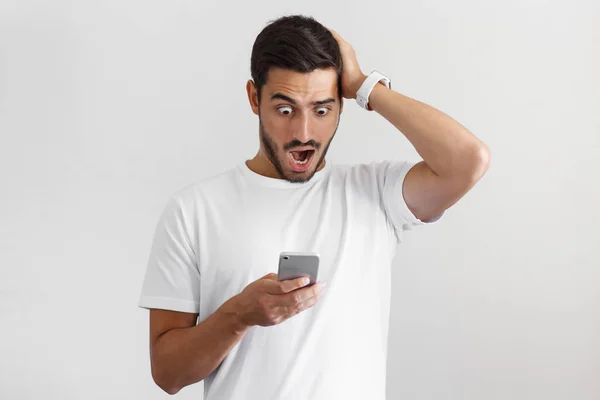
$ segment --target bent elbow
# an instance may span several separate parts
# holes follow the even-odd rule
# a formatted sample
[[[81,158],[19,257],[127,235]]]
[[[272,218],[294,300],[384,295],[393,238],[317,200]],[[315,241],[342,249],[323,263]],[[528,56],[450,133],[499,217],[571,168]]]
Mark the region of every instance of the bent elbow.
[[[470,185],[474,185],[478,181],[480,180],[487,171],[490,165],[491,153],[489,147],[483,143],[480,143],[471,153],[471,161],[468,175],[467,180]]]
[[[173,378],[172,374],[166,373],[165,371],[161,371],[153,367],[152,372],[152,377],[156,385],[160,387],[163,391],[170,395],[176,394],[187,385],[191,384],[191,381],[182,381],[182,379]],[[201,382],[204,378],[202,378],[192,383]]]
[[[181,389],[180,387],[176,387],[172,385],[168,385],[167,383],[161,381],[155,380],[156,385],[159,387],[165,392],[170,395],[173,395],[178,393]]]
[[[171,379],[168,379],[164,373],[160,373],[156,368],[152,368],[152,377],[155,384],[165,392],[170,395],[173,395],[177,393],[181,390],[181,387],[175,386]]]
[[[491,159],[491,151],[488,146],[482,143],[480,148],[478,152],[479,156],[479,163],[480,167],[483,171],[481,175],[485,174],[489,167]]]

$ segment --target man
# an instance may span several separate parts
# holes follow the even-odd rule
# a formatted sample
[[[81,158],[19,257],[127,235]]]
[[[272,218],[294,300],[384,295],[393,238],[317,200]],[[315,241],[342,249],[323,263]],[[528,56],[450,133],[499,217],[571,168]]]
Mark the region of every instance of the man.
[[[384,399],[390,293],[390,266],[403,231],[437,219],[479,181],[489,165],[489,149],[463,126],[436,109],[393,91],[381,75],[362,73],[353,48],[338,35],[307,16],[286,16],[271,23],[257,36],[251,56],[252,79],[246,85],[252,111],[259,116],[260,149],[255,157],[226,172],[180,189],[169,201],[157,226],[139,306],[150,309],[151,376],[164,391],[174,395],[185,386],[205,380],[205,399]],[[420,162],[383,161],[351,166],[330,165],[325,156],[337,129],[345,100],[358,98],[360,104],[384,117],[406,136],[424,160]],[[317,252],[321,257],[318,284],[309,285],[301,279],[278,281],[275,272],[280,251]]]

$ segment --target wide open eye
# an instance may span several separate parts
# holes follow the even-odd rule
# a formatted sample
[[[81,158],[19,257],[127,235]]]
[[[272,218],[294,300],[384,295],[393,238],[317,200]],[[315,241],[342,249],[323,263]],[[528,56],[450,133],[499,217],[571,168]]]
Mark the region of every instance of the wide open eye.
[[[292,108],[289,106],[282,106],[277,109],[280,113],[281,114],[285,116],[290,115],[292,112]]]
[[[317,114],[320,116],[324,116],[328,114],[330,110],[329,108],[325,107],[319,107],[317,110]]]

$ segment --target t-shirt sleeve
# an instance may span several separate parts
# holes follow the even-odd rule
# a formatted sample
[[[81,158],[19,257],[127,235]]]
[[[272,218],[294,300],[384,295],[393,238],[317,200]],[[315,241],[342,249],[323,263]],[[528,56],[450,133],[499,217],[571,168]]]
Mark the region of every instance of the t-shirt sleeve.
[[[443,216],[443,212],[439,215],[425,221],[418,219],[411,211],[406,203],[403,194],[403,185],[405,177],[411,168],[415,166],[418,162],[406,161],[384,161],[376,164],[382,204],[386,214],[395,231],[398,243],[401,241],[403,231],[412,229],[415,226],[436,222]]]
[[[179,198],[175,194],[165,206],[156,226],[138,306],[147,309],[154,308],[194,313],[199,313],[200,274],[195,253],[186,229],[186,217]]]

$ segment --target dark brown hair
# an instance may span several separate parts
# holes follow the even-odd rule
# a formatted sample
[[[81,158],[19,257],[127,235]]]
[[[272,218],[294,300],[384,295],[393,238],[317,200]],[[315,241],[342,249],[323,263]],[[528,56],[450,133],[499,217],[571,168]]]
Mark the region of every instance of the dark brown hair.
[[[251,61],[251,75],[257,89],[259,103],[261,98],[261,89],[266,84],[268,71],[272,67],[278,67],[304,73],[308,73],[320,68],[332,68],[336,70],[338,78],[338,99],[341,100],[342,92],[341,82],[342,70],[342,59],[338,43],[329,30],[310,16],[293,15],[282,17],[271,22],[259,33],[252,48]]]

